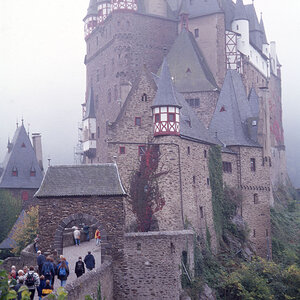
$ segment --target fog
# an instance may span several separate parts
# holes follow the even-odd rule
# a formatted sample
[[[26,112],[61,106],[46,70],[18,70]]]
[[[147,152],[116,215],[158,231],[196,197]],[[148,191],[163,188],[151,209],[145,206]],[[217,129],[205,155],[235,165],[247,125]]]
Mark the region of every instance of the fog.
[[[0,161],[2,161],[6,151],[8,137],[12,138],[16,127],[17,119],[20,124],[23,117],[25,126],[31,133],[39,131],[42,135],[44,158],[44,165],[49,157],[52,164],[72,164],[74,160],[74,147],[77,143],[78,133],[77,129],[81,116],[81,104],[84,100],[85,90],[85,68],[83,63],[85,52],[85,44],[83,34],[83,24],[82,20],[85,15],[89,0],[58,0],[54,1],[38,0],[0,0],[0,36],[1,40],[0,49]],[[300,144],[300,136],[297,132],[300,127],[299,104],[300,94],[297,72],[300,65],[299,60],[299,43],[300,21],[298,14],[300,7],[300,0],[255,0],[255,4],[258,15],[262,12],[268,41],[276,41],[279,60],[282,65],[283,113],[289,173],[295,185],[300,187],[300,162],[298,151]],[[244,0],[245,4],[253,2]]]

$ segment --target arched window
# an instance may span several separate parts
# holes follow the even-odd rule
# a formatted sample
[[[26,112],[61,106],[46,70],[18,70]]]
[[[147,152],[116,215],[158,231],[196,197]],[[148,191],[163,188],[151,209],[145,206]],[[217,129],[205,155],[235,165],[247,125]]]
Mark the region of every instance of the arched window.
[[[145,92],[142,96],[141,101],[146,102],[147,102],[147,95]]]

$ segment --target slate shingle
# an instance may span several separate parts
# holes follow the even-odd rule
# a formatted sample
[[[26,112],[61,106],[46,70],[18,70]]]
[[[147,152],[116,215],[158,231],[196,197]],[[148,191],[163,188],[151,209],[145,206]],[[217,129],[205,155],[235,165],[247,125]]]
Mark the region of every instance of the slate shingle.
[[[100,164],[96,165],[54,166],[49,167],[44,178],[40,188],[34,196],[38,198],[68,196],[107,196],[126,195],[126,194],[121,183],[117,167],[115,164]]]

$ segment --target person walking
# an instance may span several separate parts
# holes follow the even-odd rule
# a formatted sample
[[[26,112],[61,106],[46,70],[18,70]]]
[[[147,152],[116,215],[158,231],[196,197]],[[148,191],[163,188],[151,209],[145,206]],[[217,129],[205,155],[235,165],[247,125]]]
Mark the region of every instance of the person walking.
[[[42,274],[40,277],[40,284],[38,288],[37,289],[38,294],[39,298],[39,300],[43,299],[42,298],[42,291],[45,287],[46,285],[46,281],[44,276]]]
[[[54,267],[51,261],[51,257],[49,256],[47,256],[46,261],[43,265],[42,270],[42,275],[44,275],[45,279],[46,280],[50,280],[51,285],[52,284],[54,276],[55,276],[55,272]]]
[[[84,261],[85,264],[87,269],[90,271],[94,268],[95,268],[95,260],[94,256],[91,253],[91,251],[88,251],[88,254],[85,256]]]
[[[67,265],[65,260],[61,260],[63,261],[57,266],[57,274],[58,278],[61,282],[61,287],[65,287],[66,286],[67,278],[69,275],[69,269]]]
[[[42,290],[41,293],[41,298],[43,298],[47,296],[53,292],[53,288],[51,287],[50,282],[49,280],[46,280],[45,285]]]
[[[15,299],[20,300],[22,299],[22,292],[24,291],[23,288],[21,292],[20,289],[25,286],[24,283],[24,277],[20,277],[18,280],[18,282],[13,288],[17,293],[17,298]]]
[[[26,286],[27,286],[30,293],[30,299],[33,300],[34,298],[35,292],[36,286],[37,288],[40,284],[40,280],[38,274],[34,271],[34,267],[32,266],[30,266],[29,271],[25,274],[24,278]]]
[[[96,245],[96,246],[100,246],[101,244],[101,234],[99,229],[97,228],[95,233]]]
[[[38,250],[37,253],[38,254],[37,259],[38,271],[39,275],[42,275],[42,268],[45,261],[46,263],[46,257],[42,254],[40,250]]]
[[[73,233],[75,241],[75,245],[78,246],[80,245],[80,231],[76,226],[74,232],[75,233]]]
[[[83,275],[85,272],[84,261],[83,263],[82,258],[81,255],[78,259],[78,260],[75,265],[75,271],[77,278]]]
[[[90,240],[89,235],[89,226],[85,224],[83,224],[83,231],[86,237],[86,241],[89,241]]]

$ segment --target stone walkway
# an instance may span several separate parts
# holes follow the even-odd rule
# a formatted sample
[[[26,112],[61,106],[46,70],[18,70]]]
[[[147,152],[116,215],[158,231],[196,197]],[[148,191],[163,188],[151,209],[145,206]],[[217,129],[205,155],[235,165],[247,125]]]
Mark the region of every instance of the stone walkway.
[[[83,260],[88,253],[88,251],[92,251],[91,252],[95,258],[96,266],[98,268],[101,263],[101,247],[97,247],[95,244],[95,239],[93,239],[88,242],[84,242],[79,245],[81,246],[72,246],[63,248],[63,255],[69,263],[69,267],[70,273],[67,280],[67,284],[73,282],[77,277],[75,273],[75,265],[77,261],[79,256],[81,256]],[[60,280],[56,277],[55,276],[54,290],[56,290],[60,285]],[[35,300],[36,299],[38,299],[37,294],[36,292]],[[88,272],[87,268],[85,272]]]

